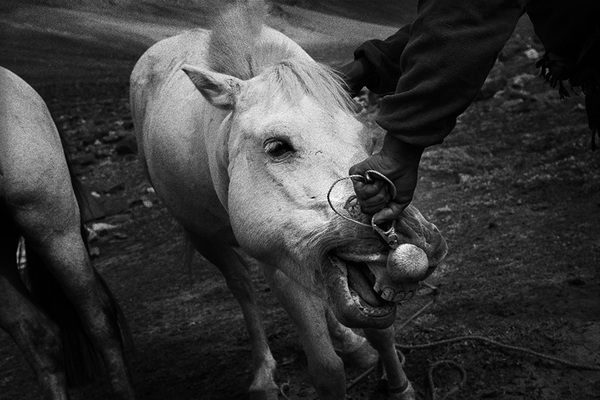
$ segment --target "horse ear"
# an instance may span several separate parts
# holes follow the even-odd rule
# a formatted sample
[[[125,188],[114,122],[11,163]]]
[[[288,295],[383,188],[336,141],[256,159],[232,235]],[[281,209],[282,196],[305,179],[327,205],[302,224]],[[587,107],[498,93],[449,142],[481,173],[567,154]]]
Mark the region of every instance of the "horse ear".
[[[232,76],[219,73],[187,64],[184,64],[182,69],[205,98],[213,105],[219,108],[226,109],[230,109],[234,107],[238,96],[244,84],[242,80]]]

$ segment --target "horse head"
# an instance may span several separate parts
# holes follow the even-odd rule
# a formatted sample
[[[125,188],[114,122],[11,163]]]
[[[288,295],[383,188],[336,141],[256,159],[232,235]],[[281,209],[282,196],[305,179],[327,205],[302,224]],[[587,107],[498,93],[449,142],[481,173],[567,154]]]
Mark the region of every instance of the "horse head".
[[[372,154],[376,138],[355,116],[339,81],[329,69],[303,56],[281,61],[248,80],[189,65],[182,67],[205,98],[214,106],[230,112],[221,125],[219,135],[223,142],[220,178],[227,181],[222,192],[236,238],[243,249],[258,259],[281,269],[290,277],[312,289],[327,287],[338,317],[346,325],[354,327],[387,327],[395,320],[396,301],[415,288],[415,284],[426,277],[445,254],[445,242],[433,224],[428,223],[414,207],[409,207],[399,224],[403,226],[402,243],[413,244],[424,251],[426,267],[416,274],[402,274],[404,264],[392,280],[388,265],[389,247],[375,236],[371,229],[349,222],[333,212],[327,201],[327,195],[333,182],[345,177],[350,166]],[[345,190],[337,191],[331,203],[342,210],[352,193],[348,185]],[[357,218],[364,223],[369,218],[361,213]],[[420,255],[417,251],[409,260]]]
[[[327,198],[333,183],[348,176],[349,167],[370,155],[375,149],[376,135],[356,118],[350,97],[346,93],[338,76],[329,68],[316,62],[295,43],[277,31],[259,25],[240,13],[226,14],[212,32],[207,66],[186,65],[182,68],[208,103],[226,113],[216,133],[217,150],[209,154],[212,178],[219,198],[226,209],[237,241],[246,252],[265,263],[274,266],[305,287],[329,297],[339,320],[350,327],[387,327],[395,320],[396,303],[416,288],[416,283],[428,276],[445,254],[445,243],[435,226],[427,222],[414,207],[409,207],[398,223],[398,236],[400,248],[394,252],[374,234],[368,223],[369,217],[359,212],[353,217],[367,227],[345,220],[332,210]],[[331,206],[342,210],[354,192],[350,184],[331,192]]]

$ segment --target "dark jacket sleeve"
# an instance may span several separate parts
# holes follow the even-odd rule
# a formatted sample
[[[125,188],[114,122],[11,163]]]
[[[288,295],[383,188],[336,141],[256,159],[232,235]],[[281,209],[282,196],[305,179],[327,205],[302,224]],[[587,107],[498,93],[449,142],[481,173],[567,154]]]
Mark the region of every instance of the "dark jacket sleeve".
[[[410,25],[406,25],[399,30],[393,35],[383,40],[375,39],[367,41],[360,45],[354,52],[354,58],[363,63],[365,73],[369,75],[361,82],[371,91],[381,95],[394,93],[401,75],[400,62],[400,57],[409,40]]]
[[[393,61],[399,57],[400,74],[394,94],[384,97],[377,121],[388,133],[401,141],[423,147],[441,143],[454,127],[457,118],[474,99],[495,62],[497,56],[512,33],[525,8],[525,0],[462,0],[422,0],[419,5],[418,16],[409,29],[405,28],[382,43],[376,41],[361,45],[358,55],[365,58],[362,62],[375,69],[380,80],[378,89],[386,87],[393,78]],[[401,54],[392,53],[400,50]]]

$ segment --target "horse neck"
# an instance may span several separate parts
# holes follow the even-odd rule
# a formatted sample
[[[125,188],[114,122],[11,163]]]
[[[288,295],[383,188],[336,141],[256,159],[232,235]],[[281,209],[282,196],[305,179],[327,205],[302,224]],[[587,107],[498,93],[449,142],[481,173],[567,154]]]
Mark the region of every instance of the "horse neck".
[[[280,51],[282,55],[285,54],[282,58],[290,58],[290,55],[306,59],[311,59],[307,52],[294,41],[284,34],[272,28],[265,26],[262,30],[259,40],[261,43],[270,44],[275,48],[281,49]]]

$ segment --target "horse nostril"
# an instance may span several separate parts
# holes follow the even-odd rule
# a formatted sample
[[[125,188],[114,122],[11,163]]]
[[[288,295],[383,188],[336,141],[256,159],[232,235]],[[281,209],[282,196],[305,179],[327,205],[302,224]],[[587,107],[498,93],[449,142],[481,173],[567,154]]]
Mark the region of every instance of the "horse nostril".
[[[350,217],[356,220],[360,220],[363,213],[362,213],[359,202],[355,195],[352,195],[347,199],[345,204],[344,205],[344,209],[349,213]]]

